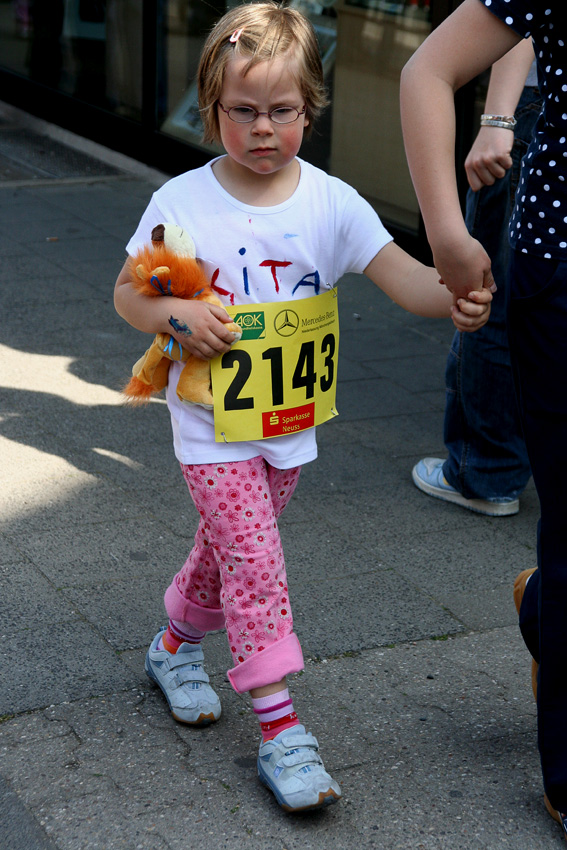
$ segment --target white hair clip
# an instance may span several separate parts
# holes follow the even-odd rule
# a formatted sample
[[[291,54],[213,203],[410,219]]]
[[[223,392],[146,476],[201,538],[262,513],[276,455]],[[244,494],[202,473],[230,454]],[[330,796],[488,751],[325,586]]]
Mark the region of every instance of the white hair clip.
[[[229,39],[230,43],[236,44],[240,38],[242,34],[243,30],[243,28],[242,28],[235,30]]]

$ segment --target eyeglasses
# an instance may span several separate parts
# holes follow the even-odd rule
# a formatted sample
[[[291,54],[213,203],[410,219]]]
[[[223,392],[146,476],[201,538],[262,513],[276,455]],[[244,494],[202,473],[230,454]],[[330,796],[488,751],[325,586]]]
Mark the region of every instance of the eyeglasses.
[[[256,120],[259,115],[267,115],[271,121],[277,124],[289,124],[295,122],[306,110],[306,105],[300,111],[293,107],[287,106],[278,107],[268,112],[260,112],[249,106],[234,106],[227,110],[223,106],[219,100],[218,104],[222,111],[227,114],[230,120],[242,124],[251,123]]]

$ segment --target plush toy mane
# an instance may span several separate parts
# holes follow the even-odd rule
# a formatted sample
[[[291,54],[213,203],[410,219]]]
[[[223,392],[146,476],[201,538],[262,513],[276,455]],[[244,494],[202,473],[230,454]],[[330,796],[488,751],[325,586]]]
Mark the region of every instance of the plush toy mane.
[[[161,243],[153,243],[153,246],[144,246],[134,255],[129,258],[129,266],[131,271],[133,283],[141,294],[152,296],[172,295],[180,298],[187,299],[212,293],[208,278],[204,271],[195,259],[181,256]]]

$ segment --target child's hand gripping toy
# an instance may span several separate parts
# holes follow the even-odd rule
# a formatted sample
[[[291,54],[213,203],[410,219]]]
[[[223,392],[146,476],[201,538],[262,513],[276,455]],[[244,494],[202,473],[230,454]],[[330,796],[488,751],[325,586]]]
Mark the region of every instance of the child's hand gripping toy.
[[[147,296],[158,297],[169,295],[185,299],[193,298],[223,307],[213,291],[205,273],[195,258],[195,246],[193,240],[179,225],[166,223],[155,226],[151,235],[152,242],[130,257],[128,261],[133,283],[139,292]],[[122,392],[132,404],[146,403],[153,394],[160,392],[167,385],[169,366],[172,361],[181,361],[185,363],[178,382],[177,393],[181,400],[202,405],[209,408],[213,406],[209,362],[190,355],[170,334],[162,333],[156,335],[150,347],[134,366],[131,379]],[[236,334],[234,341],[241,338],[241,329],[236,323],[227,323],[227,328]]]

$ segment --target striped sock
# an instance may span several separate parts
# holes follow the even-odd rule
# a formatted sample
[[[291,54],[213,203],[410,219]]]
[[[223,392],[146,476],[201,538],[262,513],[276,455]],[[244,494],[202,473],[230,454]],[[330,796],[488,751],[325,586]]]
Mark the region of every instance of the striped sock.
[[[166,631],[162,636],[158,644],[158,649],[164,649],[174,655],[183,643],[191,644],[196,646],[200,644],[206,633],[193,627],[191,624],[173,620],[170,620]]]
[[[293,708],[293,702],[287,688],[274,694],[260,698],[252,699],[253,709],[259,719],[262,736],[264,741],[271,739],[284,730],[299,724],[297,715]]]

